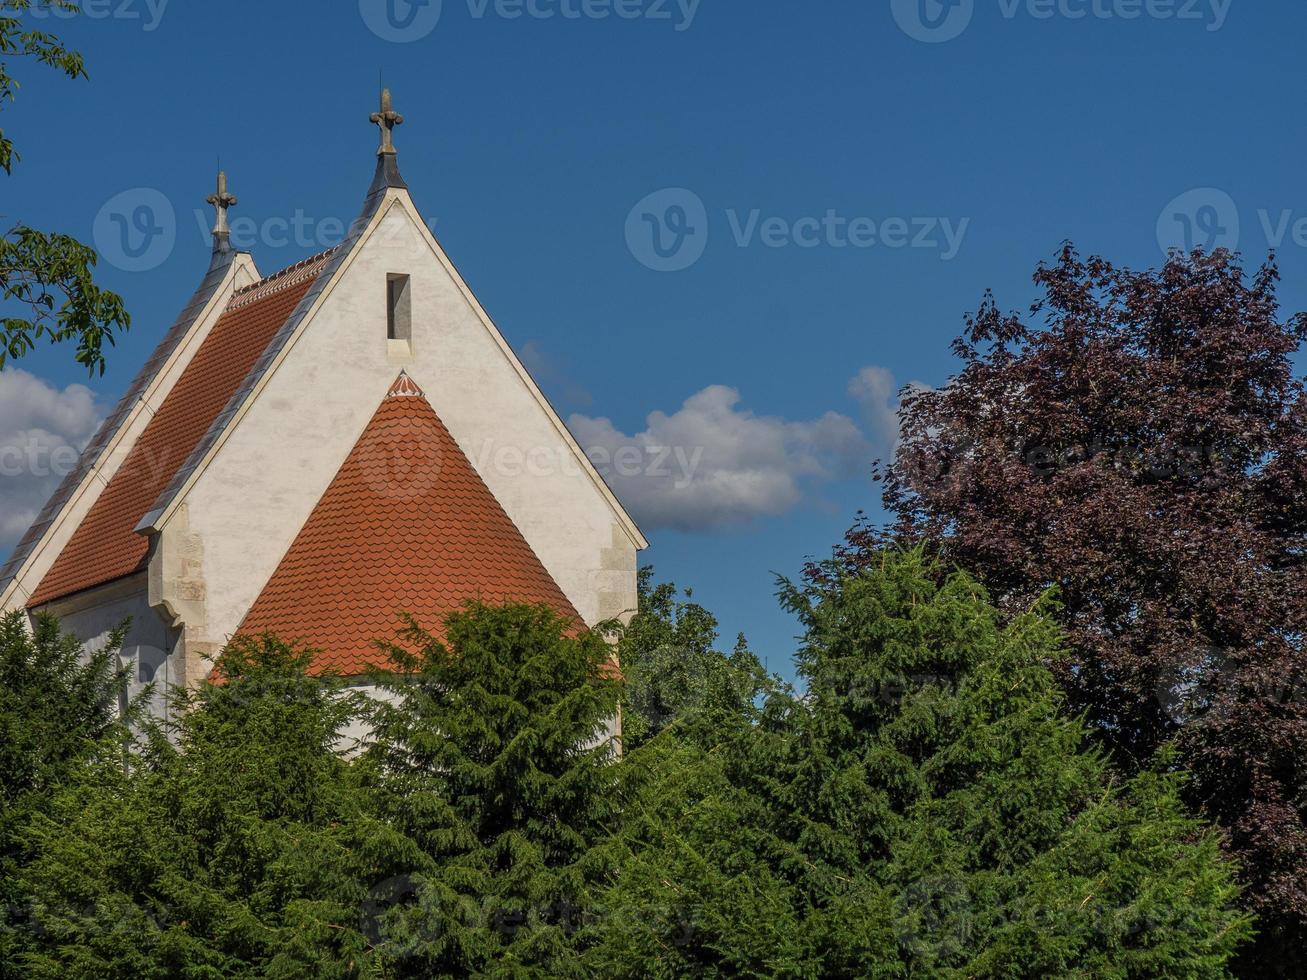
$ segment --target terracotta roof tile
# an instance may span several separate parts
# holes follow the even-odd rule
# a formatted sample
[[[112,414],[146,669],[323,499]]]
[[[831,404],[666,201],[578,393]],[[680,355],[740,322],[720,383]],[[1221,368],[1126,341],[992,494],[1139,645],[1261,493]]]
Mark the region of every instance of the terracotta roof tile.
[[[29,609],[144,570],[148,549],[148,538],[135,532],[136,525],[183,464],[267,348],[269,341],[294,310],[324,265],[326,256],[319,256],[274,275],[236,294],[160,407],[29,600]]]
[[[395,637],[403,613],[413,614],[424,627],[440,637],[445,616],[468,601],[545,603],[580,625],[580,617],[412,380],[401,374],[242,623],[241,634],[274,633],[284,640],[304,642],[320,651],[314,670],[331,669],[346,676],[358,676],[383,659],[374,644]]]
[[[238,253],[228,250],[214,251],[210,267],[200,285],[127,390],[119,400],[114,411],[105,421],[81,455],[76,466],[63,480],[0,572],[0,592],[4,589],[21,568],[128,418],[144,392],[193,327],[197,319],[226,279]]]

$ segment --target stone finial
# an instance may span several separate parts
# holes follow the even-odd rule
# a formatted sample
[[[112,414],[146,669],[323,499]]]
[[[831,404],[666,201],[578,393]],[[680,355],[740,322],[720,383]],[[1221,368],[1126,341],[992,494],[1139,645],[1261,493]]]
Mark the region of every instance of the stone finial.
[[[213,231],[215,238],[225,239],[229,237],[230,229],[228,221],[228,209],[238,203],[238,199],[228,192],[227,178],[225,172],[218,171],[216,192],[205,200],[216,208],[216,221]]]
[[[396,151],[393,141],[393,131],[396,126],[403,124],[404,117],[393,110],[392,97],[389,88],[382,88],[380,110],[370,115],[370,121],[380,128],[382,141],[378,151],[378,155],[395,155]]]

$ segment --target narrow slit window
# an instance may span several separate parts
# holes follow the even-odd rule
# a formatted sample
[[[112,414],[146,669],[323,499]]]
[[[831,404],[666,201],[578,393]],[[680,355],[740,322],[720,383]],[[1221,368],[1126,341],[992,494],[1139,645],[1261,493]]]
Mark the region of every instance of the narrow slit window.
[[[410,276],[401,274],[390,274],[387,278],[387,338],[392,341],[411,341],[412,337],[411,319]]]

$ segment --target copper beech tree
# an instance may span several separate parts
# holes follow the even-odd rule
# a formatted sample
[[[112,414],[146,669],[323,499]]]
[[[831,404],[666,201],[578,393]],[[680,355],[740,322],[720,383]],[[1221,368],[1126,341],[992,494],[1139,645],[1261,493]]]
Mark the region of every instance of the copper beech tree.
[[[850,532],[841,557],[856,565],[889,539],[936,541],[945,557],[977,575],[1008,615],[1023,612],[1055,586],[1070,657],[1059,669],[1072,705],[1085,713],[1123,771],[1134,772],[1168,741],[1178,745],[1180,763],[1191,772],[1190,801],[1220,822],[1243,866],[1245,901],[1258,915],[1259,938],[1245,966],[1258,975],[1301,975],[1307,940],[1307,662],[1302,645],[1307,592],[1307,402],[1291,362],[1304,336],[1304,317],[1282,317],[1276,295],[1278,272],[1273,260],[1250,274],[1229,253],[1173,255],[1160,270],[1133,272],[1096,257],[1085,260],[1069,244],[1033,277],[1043,295],[1026,317],[1003,314],[989,294],[953,346],[962,368],[943,389],[904,391],[901,442],[882,475],[888,528],[863,520]]]

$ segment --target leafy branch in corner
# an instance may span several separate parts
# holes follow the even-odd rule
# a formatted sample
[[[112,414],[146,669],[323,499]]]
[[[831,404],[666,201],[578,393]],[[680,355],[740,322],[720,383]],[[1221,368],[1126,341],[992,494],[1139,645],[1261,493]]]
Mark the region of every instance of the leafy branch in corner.
[[[120,296],[96,285],[93,274],[98,259],[94,250],[65,234],[43,232],[18,222],[0,237],[0,367],[31,352],[43,337],[53,343],[77,340],[76,360],[92,373],[105,371],[104,344],[114,344],[115,333],[130,328],[130,318]],[[0,108],[14,101],[21,84],[10,72],[11,59],[30,58],[75,80],[88,78],[82,55],[65,47],[58,37],[43,31],[25,29],[24,16],[39,11],[52,16],[57,10],[75,14],[80,8],[68,0],[0,0]],[[6,131],[0,127],[0,167],[8,176],[21,158]]]

